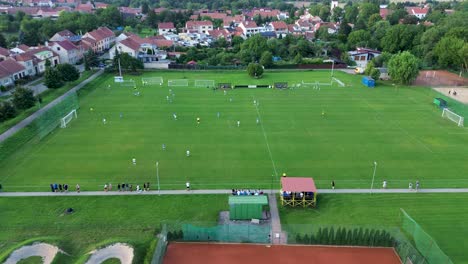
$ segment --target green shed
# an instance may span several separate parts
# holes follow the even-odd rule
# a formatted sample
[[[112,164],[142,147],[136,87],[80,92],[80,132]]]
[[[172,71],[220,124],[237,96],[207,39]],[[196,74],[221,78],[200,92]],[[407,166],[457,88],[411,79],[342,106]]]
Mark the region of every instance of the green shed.
[[[241,220],[258,219],[262,219],[262,214],[263,206],[268,204],[268,200],[266,195],[259,195],[257,196],[230,196],[229,198],[230,216],[230,220]]]

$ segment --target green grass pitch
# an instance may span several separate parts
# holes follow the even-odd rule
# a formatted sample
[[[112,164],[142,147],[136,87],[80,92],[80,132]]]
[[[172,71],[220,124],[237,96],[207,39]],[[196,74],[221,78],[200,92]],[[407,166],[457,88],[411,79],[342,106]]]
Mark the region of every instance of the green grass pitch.
[[[158,71],[136,76],[125,76],[126,79],[134,79],[141,95],[135,97],[133,88],[113,84],[113,76],[107,75],[99,78],[80,92],[80,107],[77,119],[72,121],[67,128],[57,130],[40,142],[22,148],[14,154],[0,162],[0,181],[6,191],[48,191],[50,183],[80,184],[83,190],[101,190],[105,183],[117,184],[123,182],[135,185],[150,181],[153,190],[156,186],[156,163],[158,160],[161,189],[182,189],[188,179],[195,189],[210,188],[277,188],[280,175],[284,172],[291,176],[314,176],[319,188],[328,188],[331,180],[335,180],[338,188],[369,188],[373,170],[373,162],[377,160],[376,187],[386,178],[390,188],[406,188],[410,181],[420,180],[423,187],[467,187],[468,130],[440,117],[442,112],[433,105],[431,100],[439,94],[424,88],[395,87],[381,84],[374,89],[369,89],[360,84],[360,77],[335,71],[335,77],[346,83],[347,87],[321,86],[320,90],[302,87],[293,90],[259,89],[236,89],[226,92],[194,87],[194,80],[212,80],[237,84],[269,84],[286,81],[290,84],[304,82],[330,82],[330,71],[267,71],[262,79],[251,79],[245,72],[235,71],[216,72],[212,71]],[[141,78],[160,76],[164,78],[165,85],[141,85]],[[167,87],[167,79],[190,79],[189,87]],[[451,102],[466,117],[468,111],[464,105]],[[132,165],[131,159],[136,157],[137,165]],[[201,117],[201,123],[197,126],[196,117]],[[191,156],[186,158],[186,150],[190,150]],[[259,102],[258,108],[253,103],[254,99]],[[173,120],[173,113],[177,113],[177,120]],[[162,144],[166,144],[166,150],[162,150]]]

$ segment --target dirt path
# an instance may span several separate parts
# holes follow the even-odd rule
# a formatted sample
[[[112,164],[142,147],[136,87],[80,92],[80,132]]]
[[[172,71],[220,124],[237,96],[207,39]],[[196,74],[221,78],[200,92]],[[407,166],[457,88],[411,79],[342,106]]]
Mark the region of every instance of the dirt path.
[[[4,264],[15,264],[21,260],[34,256],[38,256],[42,257],[43,263],[48,264],[52,263],[53,259],[54,259],[56,254],[60,251],[58,247],[49,244],[43,243],[40,243],[31,245],[27,246],[24,246],[14,251],[9,257]]]
[[[87,264],[98,264],[103,262],[108,259],[112,258],[116,258],[120,260],[121,264],[131,264],[133,260],[134,255],[134,251],[132,247],[128,246],[127,244],[117,243],[118,244],[111,245],[105,248],[101,249],[91,252],[92,255],[86,263]]]
[[[468,87],[435,87],[433,89],[451,98],[464,104],[468,104]],[[456,92],[455,94],[454,96],[454,92]]]

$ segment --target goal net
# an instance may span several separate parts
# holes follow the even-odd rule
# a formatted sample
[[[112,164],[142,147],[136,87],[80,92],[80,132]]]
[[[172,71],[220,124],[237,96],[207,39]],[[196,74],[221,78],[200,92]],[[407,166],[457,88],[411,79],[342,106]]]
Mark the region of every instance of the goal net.
[[[195,80],[195,87],[204,87],[211,88],[215,87],[215,81],[213,80]]]
[[[168,80],[168,86],[188,86],[188,79],[171,79],[173,80]]]
[[[61,119],[61,128],[66,128],[69,122],[74,118],[76,119],[77,118],[77,114],[76,109],[73,109],[73,110]]]
[[[461,116],[453,112],[447,108],[444,108],[442,113],[442,117],[445,118],[447,118],[452,121],[456,123],[457,123],[458,126],[463,127],[464,125],[464,117]]]
[[[136,84],[134,80],[122,80],[124,81],[120,82],[120,86],[125,87],[136,87]]]
[[[149,78],[142,78],[142,84],[145,85],[157,85],[155,84],[162,85],[163,83],[163,77],[151,77]]]

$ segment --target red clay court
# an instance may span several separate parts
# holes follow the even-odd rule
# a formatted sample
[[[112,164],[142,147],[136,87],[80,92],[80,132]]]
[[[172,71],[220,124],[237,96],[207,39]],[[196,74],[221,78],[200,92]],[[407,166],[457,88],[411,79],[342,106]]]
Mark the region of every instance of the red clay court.
[[[185,263],[196,264],[237,264],[241,263],[294,264],[308,262],[306,263],[323,264],[401,264],[400,260],[393,248],[375,248],[353,247],[302,246],[296,245],[285,246],[275,245],[269,246],[265,245],[202,243],[169,243],[163,262],[165,264],[181,264]]]

